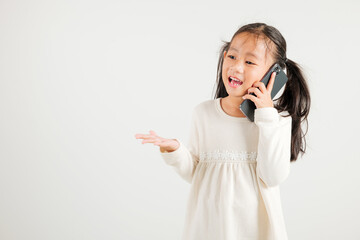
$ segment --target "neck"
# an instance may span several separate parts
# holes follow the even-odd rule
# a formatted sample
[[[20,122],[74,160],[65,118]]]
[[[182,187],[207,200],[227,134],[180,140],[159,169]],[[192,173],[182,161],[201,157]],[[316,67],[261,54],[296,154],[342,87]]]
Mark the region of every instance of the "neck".
[[[241,111],[239,108],[241,104],[244,100],[242,97],[236,97],[228,96],[221,99],[221,103],[222,107],[226,113],[232,116],[239,117],[246,117]]]
[[[239,109],[239,108],[241,104],[244,100],[242,97],[236,97],[230,96],[228,95],[227,97],[223,98],[224,102],[229,106],[234,109]]]

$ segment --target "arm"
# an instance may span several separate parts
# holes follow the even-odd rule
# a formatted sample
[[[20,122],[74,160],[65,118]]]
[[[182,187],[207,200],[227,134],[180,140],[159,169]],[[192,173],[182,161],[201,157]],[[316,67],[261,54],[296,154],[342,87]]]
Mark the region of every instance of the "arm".
[[[187,147],[181,140],[177,140],[180,144],[178,148],[174,151],[170,152],[159,152],[167,165],[173,166],[175,171],[186,181],[190,183],[192,182],[192,178],[196,167],[199,160],[199,155],[198,153],[199,145],[198,121],[195,110],[194,112],[193,110],[189,136],[188,141]]]
[[[274,107],[255,108],[254,122],[258,126],[259,132],[258,150],[257,159],[257,166],[256,171],[262,181],[269,187],[277,186],[286,179],[289,174],[290,170],[291,144],[291,134],[292,120],[291,116],[287,117],[281,116]]]

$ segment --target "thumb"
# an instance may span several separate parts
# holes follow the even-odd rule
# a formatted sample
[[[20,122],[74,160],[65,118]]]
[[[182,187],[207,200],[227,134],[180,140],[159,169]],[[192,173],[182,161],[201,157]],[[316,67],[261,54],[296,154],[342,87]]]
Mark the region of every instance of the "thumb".
[[[149,131],[151,135],[158,135],[154,132],[156,131],[151,130]]]

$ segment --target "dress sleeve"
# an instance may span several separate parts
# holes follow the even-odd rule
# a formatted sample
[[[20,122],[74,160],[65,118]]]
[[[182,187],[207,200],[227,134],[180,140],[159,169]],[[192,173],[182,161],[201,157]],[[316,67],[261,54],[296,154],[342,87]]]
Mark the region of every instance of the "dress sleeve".
[[[258,126],[259,132],[257,162],[256,171],[261,180],[269,187],[277,186],[285,180],[289,174],[290,170],[291,146],[291,134],[292,120],[291,116],[285,117],[280,115],[275,107],[266,107],[264,108],[255,109],[254,120],[255,124]]]
[[[160,152],[160,153],[166,164],[172,166],[177,173],[186,181],[189,183],[191,183],[197,165],[199,161],[199,136],[198,119],[195,110],[193,110],[187,146],[181,140],[177,139],[180,144],[178,149],[172,152]]]

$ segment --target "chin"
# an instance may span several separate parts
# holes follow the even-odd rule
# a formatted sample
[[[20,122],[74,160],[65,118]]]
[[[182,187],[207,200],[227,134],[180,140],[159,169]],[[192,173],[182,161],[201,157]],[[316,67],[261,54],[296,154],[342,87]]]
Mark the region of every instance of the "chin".
[[[237,98],[241,98],[242,100],[242,97],[246,94],[239,92],[240,93],[228,92],[227,90],[228,96]]]

